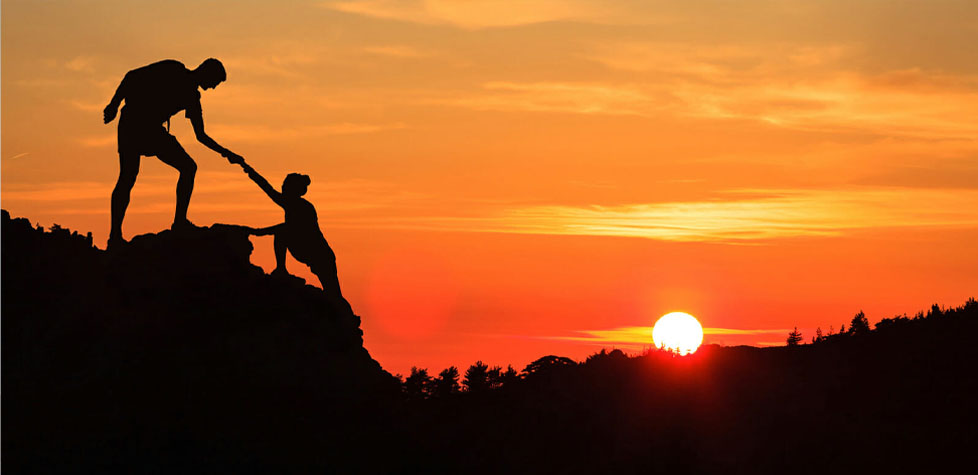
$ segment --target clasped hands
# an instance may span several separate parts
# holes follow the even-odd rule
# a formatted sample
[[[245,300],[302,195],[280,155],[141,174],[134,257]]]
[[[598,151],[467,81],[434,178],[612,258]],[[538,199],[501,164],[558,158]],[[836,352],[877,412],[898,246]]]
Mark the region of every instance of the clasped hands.
[[[244,163],[244,158],[241,156],[227,149],[223,149],[225,150],[220,154],[227,159],[230,164],[238,164],[240,165]]]

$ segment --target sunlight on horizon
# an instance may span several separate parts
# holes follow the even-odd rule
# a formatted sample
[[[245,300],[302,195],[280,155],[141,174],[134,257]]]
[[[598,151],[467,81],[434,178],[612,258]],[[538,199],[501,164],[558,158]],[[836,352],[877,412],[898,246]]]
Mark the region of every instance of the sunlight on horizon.
[[[655,346],[660,349],[670,350],[682,355],[687,355],[696,352],[703,340],[703,328],[696,318],[686,312],[671,312],[659,318],[655,324],[652,335]]]

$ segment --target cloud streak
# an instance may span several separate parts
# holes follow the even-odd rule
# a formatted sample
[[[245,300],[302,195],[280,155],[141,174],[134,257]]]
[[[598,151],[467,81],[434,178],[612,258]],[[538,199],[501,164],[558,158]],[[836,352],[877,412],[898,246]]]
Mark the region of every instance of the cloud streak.
[[[658,109],[665,98],[632,86],[607,84],[552,82],[524,83],[497,81],[483,84],[484,93],[476,94],[450,101],[452,105],[481,110],[546,112],[561,112],[583,114],[643,115],[651,115]]]
[[[597,43],[581,57],[603,65],[613,71],[628,72],[640,86],[636,92],[651,97],[667,97],[675,99],[666,105],[674,115],[711,119],[748,119],[783,128],[825,132],[867,132],[882,135],[950,139],[968,138],[978,134],[978,125],[972,118],[972,112],[978,104],[978,76],[914,68],[861,73],[859,66],[865,53],[852,45],[835,44],[732,44],[720,46],[675,42],[623,43]],[[649,115],[643,106],[636,113]]]
[[[28,185],[10,184],[4,185],[3,199],[7,201],[54,202],[70,202],[88,200],[108,200],[115,183],[87,181],[65,181]],[[238,174],[219,172],[202,172],[198,173],[194,190],[195,194],[221,193],[245,190],[254,186],[243,180],[231,178],[239,178]],[[132,192],[133,197],[155,197],[162,196],[172,198],[178,174],[175,172],[171,175],[161,176],[141,175]],[[99,207],[108,207],[103,203],[99,203]]]
[[[379,124],[343,122],[343,123],[291,127],[270,127],[259,125],[229,125],[217,124],[209,127],[215,136],[230,142],[246,142],[250,143],[300,139],[321,136],[367,134],[385,131],[405,129],[407,125],[401,122]]]
[[[380,45],[378,46],[370,46],[362,48],[364,52],[374,55],[397,58],[410,59],[429,57],[434,55],[435,53],[418,49],[414,47],[406,45]]]
[[[730,243],[803,236],[835,236],[857,229],[896,227],[978,227],[978,192],[971,190],[908,189],[882,187],[866,189],[812,190],[739,190],[732,193],[733,199],[720,201],[671,202],[614,206],[534,206],[508,210],[496,222],[499,226],[498,231],[520,233],[635,237],[673,241],[709,241]],[[754,195],[759,197],[740,199],[739,195]]]
[[[652,332],[653,328],[649,326],[627,326],[615,328],[596,330],[577,330],[574,335],[564,336],[551,336],[543,337],[544,339],[590,343],[598,345],[612,345],[636,348],[653,345]],[[722,335],[755,336],[775,334],[785,334],[791,329],[736,329],[707,327],[703,329],[705,336]]]
[[[474,30],[487,28],[516,26],[555,21],[583,21],[596,22],[609,21],[613,18],[624,19],[617,10],[610,8],[607,3],[578,0],[468,0],[464,1],[448,0],[342,0],[321,2],[321,5],[327,9],[377,18],[430,25],[445,25]]]
[[[496,211],[472,209],[469,215],[447,216],[433,212],[425,213],[425,208],[412,209],[410,214],[372,216],[368,218],[343,221],[346,226],[428,231],[485,232],[527,234],[629,237],[682,242],[710,242],[730,244],[753,244],[775,239],[805,237],[838,237],[858,230],[892,228],[978,228],[978,190],[880,187],[842,189],[738,190],[725,192],[724,199],[603,206],[569,206],[565,205],[508,207]]]

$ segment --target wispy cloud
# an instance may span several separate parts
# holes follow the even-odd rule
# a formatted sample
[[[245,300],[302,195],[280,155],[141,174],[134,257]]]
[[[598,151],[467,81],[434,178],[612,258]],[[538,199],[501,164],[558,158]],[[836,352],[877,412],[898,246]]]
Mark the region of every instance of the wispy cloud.
[[[827,65],[836,66],[839,61],[854,54],[853,47],[840,44],[761,44],[739,43],[711,44],[671,41],[667,42],[605,42],[594,44],[589,51],[580,53],[582,57],[602,64],[612,69],[636,72],[652,72],[674,76],[686,76],[692,79],[712,79],[722,81],[744,79],[746,75],[759,75],[777,73],[799,73],[798,68],[812,69]]]
[[[594,330],[581,330],[565,336],[553,336],[541,337],[546,339],[590,343],[598,345],[613,345],[632,348],[639,348],[645,346],[651,346],[653,343],[651,326],[628,326],[608,329]],[[703,329],[705,336],[721,335],[756,336],[774,334],[785,334],[791,329],[736,329],[707,327]]]
[[[719,87],[712,85],[686,83],[676,88],[673,93],[687,105],[686,114],[708,118],[734,118],[759,120],[778,127],[825,132],[866,132],[880,135],[912,137],[931,139],[958,139],[978,135],[978,125],[971,118],[972,112],[978,104],[978,90],[947,90],[939,92],[925,92],[914,89],[883,88],[872,84],[872,78],[848,74],[841,74],[830,77],[808,81],[786,82],[775,81],[765,85],[755,83],[748,85]]]
[[[800,236],[832,236],[856,229],[895,227],[978,227],[978,190],[909,189],[885,188],[825,190],[737,190],[729,200],[579,207],[565,206],[534,206],[509,210],[495,221],[497,231],[523,233],[638,237],[674,241],[702,241],[741,242]],[[756,196],[739,199],[743,194]]]
[[[79,110],[89,112],[93,112],[102,111],[105,106],[106,105],[101,103],[78,100],[69,100],[68,103],[73,107]]]
[[[377,46],[372,46],[364,47],[363,51],[374,55],[398,58],[420,58],[434,56],[433,52],[421,50],[412,46],[404,45],[381,45]]]
[[[78,56],[64,63],[64,67],[70,71],[74,72],[95,73],[95,58],[90,56]]]
[[[776,127],[825,132],[865,132],[882,135],[948,139],[968,138],[978,134],[978,124],[971,118],[978,103],[978,76],[915,68],[877,72],[859,72],[858,64],[865,53],[852,45],[830,44],[733,44],[718,46],[676,42],[640,43],[597,43],[581,56],[614,70],[625,71],[635,76],[636,92],[649,97],[672,98],[668,103],[657,102],[673,115],[712,119],[746,119],[759,121]],[[647,104],[636,104],[637,114],[648,114]]]
[[[451,100],[449,104],[481,110],[552,112],[562,112],[586,114],[642,115],[651,115],[659,106],[665,97],[656,97],[651,93],[636,87],[623,85],[551,82],[535,83],[523,83],[498,81],[485,83],[482,88],[485,92]]]
[[[435,96],[434,103],[480,110],[626,115],[649,117],[680,117],[702,119],[741,119],[752,120],[772,127],[819,132],[846,133],[866,133],[881,136],[934,140],[964,140],[978,135],[978,123],[972,119],[973,111],[978,105],[978,78],[955,77],[917,71],[895,72],[871,76],[849,73],[816,74],[807,78],[795,78],[781,74],[734,71],[725,66],[684,61],[679,64],[657,64],[661,68],[675,68],[669,73],[648,72],[656,77],[628,82],[529,82],[493,81],[482,84],[482,89],[453,97],[449,95]]]
[[[226,125],[218,124],[210,127],[209,131],[223,140],[238,142],[264,142],[280,140],[291,140],[318,136],[364,134],[407,128],[407,125],[401,122],[378,124],[368,123],[356,123],[344,122],[342,123],[288,127],[271,127],[259,125]]]
[[[817,237],[841,236],[856,230],[878,228],[978,228],[978,190],[880,187],[842,189],[756,190],[738,190],[727,192],[724,199],[606,206],[530,206],[475,210],[468,216],[448,216],[416,210],[409,214],[372,216],[367,219],[345,222],[346,226],[414,230],[632,237],[671,241],[753,244],[773,239],[810,236]]]
[[[78,139],[79,144],[85,147],[99,148],[100,147],[108,147],[116,145],[117,141],[116,135],[112,134],[104,134],[106,135],[89,136]]]
[[[280,79],[295,79],[307,77],[308,68],[323,62],[332,53],[324,47],[307,44],[284,42],[278,42],[273,45],[267,45],[266,48],[274,47],[277,51],[285,51],[285,53],[256,53],[248,55],[226,55],[222,59],[228,70],[228,74],[232,79],[234,74],[248,73],[246,74],[273,76]]]
[[[562,20],[598,22],[607,21],[613,18],[626,18],[608,3],[579,0],[538,0],[532,1],[512,0],[340,0],[322,2],[323,6],[329,9],[372,17],[408,22],[435,25],[448,25],[466,29],[476,29],[515,26]]]
[[[88,200],[104,200],[109,197],[115,184],[108,182],[80,181],[62,181],[38,184],[5,184],[3,191],[3,200],[8,201],[56,202],[74,202]],[[253,185],[241,179],[239,174],[223,172],[201,172],[197,176],[194,194],[218,193],[250,189]],[[177,176],[175,171],[172,175],[141,175],[136,186],[132,189],[132,197],[150,197],[165,196],[169,199],[174,193]],[[104,203],[98,204],[104,208]]]

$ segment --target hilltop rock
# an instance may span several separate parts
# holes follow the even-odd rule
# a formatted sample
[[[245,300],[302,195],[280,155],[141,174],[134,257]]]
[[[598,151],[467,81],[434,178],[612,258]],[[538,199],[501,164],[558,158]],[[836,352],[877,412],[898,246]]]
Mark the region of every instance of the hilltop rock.
[[[12,219],[5,210],[2,219],[2,319],[5,467],[44,466],[43,472],[71,471],[72,466],[97,466],[112,459],[119,471],[144,471],[149,464],[164,472],[183,471],[188,467],[257,467],[276,451],[284,458],[292,450],[319,450],[325,463],[350,452],[352,442],[369,435],[357,432],[361,418],[378,418],[399,398],[399,383],[364,350],[359,316],[333,313],[323,291],[295,280],[273,278],[249,262],[252,246],[246,234],[235,227],[218,225],[184,232],[166,231],[138,236],[118,251],[108,252],[93,247],[91,238],[55,226],[51,231],[33,227],[27,219]],[[267,442],[288,434],[281,448]]]

